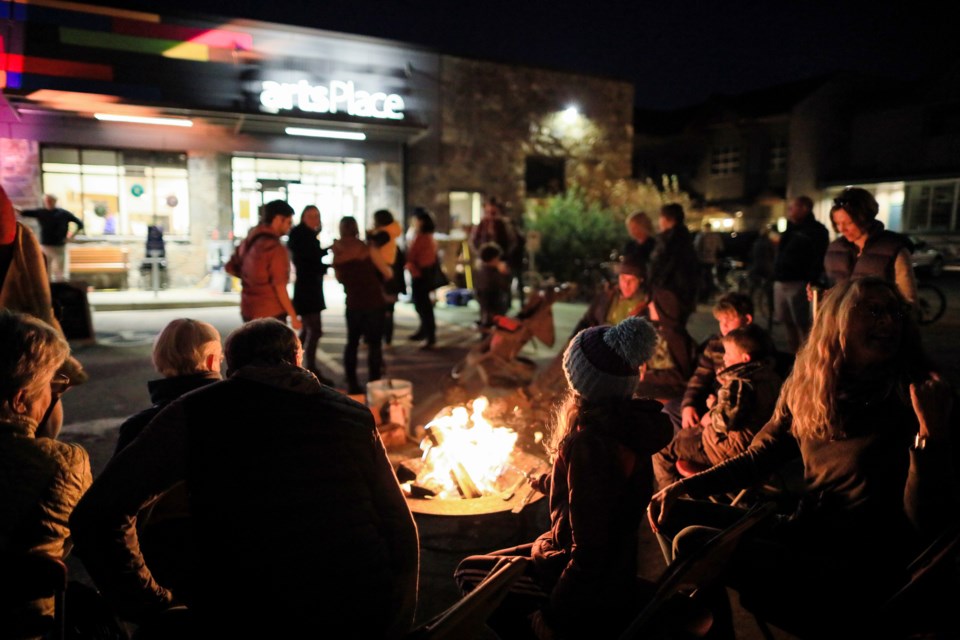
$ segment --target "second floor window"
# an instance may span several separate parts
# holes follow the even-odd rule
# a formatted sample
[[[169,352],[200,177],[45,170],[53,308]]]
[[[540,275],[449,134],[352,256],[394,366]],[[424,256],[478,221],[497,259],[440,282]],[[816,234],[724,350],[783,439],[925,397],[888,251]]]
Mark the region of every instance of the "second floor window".
[[[710,171],[711,175],[718,176],[735,174],[740,172],[741,166],[741,155],[739,147],[731,146],[719,146],[712,149]]]

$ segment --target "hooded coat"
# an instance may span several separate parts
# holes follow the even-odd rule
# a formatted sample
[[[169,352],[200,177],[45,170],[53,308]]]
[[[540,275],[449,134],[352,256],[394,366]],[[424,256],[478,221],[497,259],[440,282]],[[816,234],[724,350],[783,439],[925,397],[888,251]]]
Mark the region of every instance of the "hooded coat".
[[[581,411],[578,425],[562,444],[551,473],[538,488],[549,492],[551,528],[534,542],[532,556],[540,582],[550,591],[550,601],[547,609],[552,627],[572,630],[586,624],[595,628],[603,619],[616,626],[636,603],[638,528],[651,495],[652,483],[651,456],[670,442],[673,428],[660,403],[647,400],[630,400],[618,404],[588,407]]]

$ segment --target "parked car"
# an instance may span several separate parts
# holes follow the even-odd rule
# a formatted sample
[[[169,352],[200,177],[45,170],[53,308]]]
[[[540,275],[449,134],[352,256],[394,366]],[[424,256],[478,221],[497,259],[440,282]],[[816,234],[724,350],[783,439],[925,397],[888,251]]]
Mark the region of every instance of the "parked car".
[[[912,247],[912,264],[916,272],[934,277],[939,277],[943,272],[945,261],[942,253],[923,240],[915,237],[909,237]]]

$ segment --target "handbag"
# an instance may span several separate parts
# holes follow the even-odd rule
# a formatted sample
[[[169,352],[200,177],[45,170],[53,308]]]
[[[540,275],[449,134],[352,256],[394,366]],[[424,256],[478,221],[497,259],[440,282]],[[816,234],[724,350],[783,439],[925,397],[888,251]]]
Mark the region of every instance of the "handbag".
[[[427,284],[430,291],[449,285],[449,280],[441,268],[439,258],[437,258],[433,264],[423,270],[423,277]]]

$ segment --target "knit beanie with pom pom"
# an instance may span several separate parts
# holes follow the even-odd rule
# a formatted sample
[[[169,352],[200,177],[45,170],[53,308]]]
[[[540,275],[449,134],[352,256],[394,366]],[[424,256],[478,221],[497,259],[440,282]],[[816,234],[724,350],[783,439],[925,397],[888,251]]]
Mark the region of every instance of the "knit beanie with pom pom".
[[[640,366],[652,356],[657,340],[656,330],[647,320],[631,316],[615,326],[604,325],[583,330],[572,339],[563,356],[563,368],[570,386],[586,400],[592,402],[630,398],[637,384]]]

